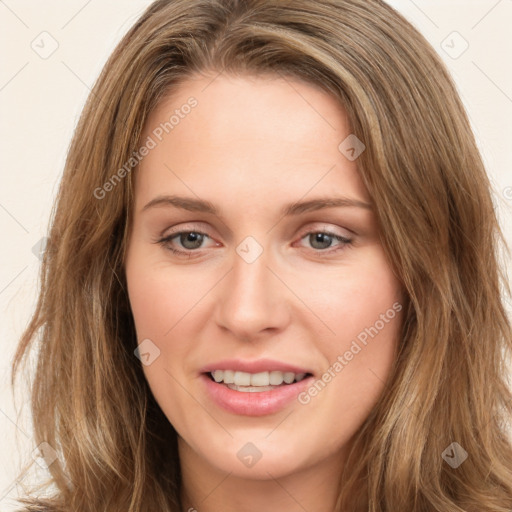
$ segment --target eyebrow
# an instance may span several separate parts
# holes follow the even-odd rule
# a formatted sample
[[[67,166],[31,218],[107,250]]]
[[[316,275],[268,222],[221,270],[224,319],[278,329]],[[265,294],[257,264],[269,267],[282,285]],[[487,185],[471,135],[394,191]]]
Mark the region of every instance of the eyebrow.
[[[327,208],[338,207],[355,207],[372,210],[372,205],[368,203],[352,198],[346,197],[330,197],[326,198],[320,198],[297,202],[292,203],[285,205],[281,211],[281,216],[291,216]],[[188,211],[208,213],[216,216],[220,216],[219,209],[213,204],[206,200],[173,195],[163,195],[156,197],[150,201],[143,207],[142,212],[155,207],[161,207],[170,206]]]

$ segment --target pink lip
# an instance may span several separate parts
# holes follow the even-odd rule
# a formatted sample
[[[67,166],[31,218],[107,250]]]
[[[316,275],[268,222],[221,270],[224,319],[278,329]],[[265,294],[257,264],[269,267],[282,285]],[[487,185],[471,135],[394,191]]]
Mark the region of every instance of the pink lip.
[[[311,385],[314,380],[313,376],[305,378],[299,382],[291,384],[278,386],[274,390],[258,392],[242,392],[230,389],[226,385],[218,383],[212,380],[207,373],[203,373],[200,378],[204,385],[207,395],[220,407],[229,412],[240,415],[251,416],[261,416],[277,412],[289,405],[297,399],[298,395]],[[235,369],[232,365],[227,369]],[[223,368],[214,367],[218,370]]]
[[[228,359],[207,365],[200,370],[201,373],[213,372],[215,370],[226,370],[243,371],[249,373],[257,373],[267,371],[271,371],[292,372],[296,374],[303,373],[314,373],[307,369],[273,360],[267,359],[261,359],[253,361],[246,361],[238,359]]]

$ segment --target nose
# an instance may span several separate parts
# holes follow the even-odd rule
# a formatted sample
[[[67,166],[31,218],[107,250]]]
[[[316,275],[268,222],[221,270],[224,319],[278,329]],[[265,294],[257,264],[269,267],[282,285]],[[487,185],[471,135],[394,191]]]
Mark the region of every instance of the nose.
[[[271,268],[265,250],[254,262],[247,262],[235,252],[233,259],[233,267],[217,288],[215,319],[221,329],[230,331],[233,336],[244,341],[250,341],[279,332],[285,328],[290,321],[290,313],[291,309],[290,298],[291,293],[287,288],[283,280],[278,277],[279,272],[275,268]]]

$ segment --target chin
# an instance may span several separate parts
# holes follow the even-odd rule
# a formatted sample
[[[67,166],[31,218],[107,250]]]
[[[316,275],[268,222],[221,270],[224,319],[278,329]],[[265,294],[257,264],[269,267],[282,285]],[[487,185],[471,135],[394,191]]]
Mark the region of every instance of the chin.
[[[268,429],[258,437],[254,436],[250,442],[251,436],[246,433],[243,437],[219,440],[212,440],[205,446],[196,445],[193,449],[188,444],[186,449],[195,451],[197,457],[201,458],[206,464],[211,466],[223,473],[229,473],[235,477],[262,480],[281,477],[301,471],[308,465],[304,457],[303,443],[299,440],[288,437],[288,444],[284,445],[280,439],[269,440],[263,437],[270,435]],[[182,438],[181,443],[187,443]]]

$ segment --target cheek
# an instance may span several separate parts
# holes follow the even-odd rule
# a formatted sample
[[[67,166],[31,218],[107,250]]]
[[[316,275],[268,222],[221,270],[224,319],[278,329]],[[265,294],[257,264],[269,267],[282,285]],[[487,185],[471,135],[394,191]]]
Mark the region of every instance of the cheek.
[[[151,345],[158,355],[151,363],[143,366],[143,372],[157,402],[173,425],[180,425],[180,419],[186,417],[190,413],[185,406],[188,402],[187,395],[182,393],[182,389],[179,383],[184,381],[184,368],[182,363],[187,360],[189,352],[193,347],[183,341],[189,322],[194,317],[186,315],[197,301],[197,287],[188,285],[177,270],[173,272],[139,255],[134,250],[126,266],[126,273],[131,307],[135,323],[138,343],[148,339],[155,345]]]
[[[375,248],[363,255],[358,265],[352,265],[339,269],[332,273],[331,277],[324,277],[320,281],[307,278],[308,282],[304,284],[309,305],[313,311],[317,311],[324,324],[331,330],[330,335],[323,337],[331,350],[338,352],[359,335],[376,324],[380,331],[390,333],[399,323],[397,309],[401,309],[402,295],[400,283],[392,271],[382,251]],[[385,328],[382,328],[381,316],[389,312],[385,319]]]
[[[171,328],[185,298],[183,292],[176,293],[176,284],[164,275],[158,274],[153,271],[144,269],[134,274],[128,278],[128,288],[132,310],[139,335],[161,337]]]
[[[322,287],[311,287],[309,296],[314,303],[313,308],[332,332],[323,335],[317,340],[325,360],[325,372],[321,379],[326,385],[318,384],[319,392],[312,388],[310,396],[305,396],[304,401],[315,400],[313,407],[318,416],[333,422],[340,414],[347,422],[346,411],[350,411],[354,429],[370,413],[383,389],[395,358],[401,329],[403,302],[403,295],[399,281],[393,273],[382,251],[375,250],[364,255],[359,264],[337,272],[336,278],[325,280]],[[323,398],[317,401],[315,397],[321,394]],[[325,402],[329,402],[329,406],[324,408]]]
[[[194,356],[197,346],[192,340],[197,340],[201,331],[211,316],[207,310],[209,304],[206,295],[218,278],[214,274],[211,284],[206,275],[197,271],[186,270],[184,266],[171,267],[165,257],[149,254],[142,248],[134,247],[126,263],[126,273],[130,303],[134,319],[138,343],[146,339],[150,340],[157,346],[158,358],[149,365],[144,365],[143,370],[156,399],[164,410],[173,411],[173,415],[179,417],[181,413],[179,403],[175,403],[175,394],[168,392],[172,389],[180,393],[180,382],[195,376],[196,368]]]
[[[199,273],[184,272],[181,267],[171,268],[166,260],[161,258],[156,259],[135,248],[127,261],[126,272],[130,301],[139,340],[143,337],[162,339],[173,336],[171,332],[178,323],[194,308],[200,309],[198,302],[202,294],[202,290]]]

